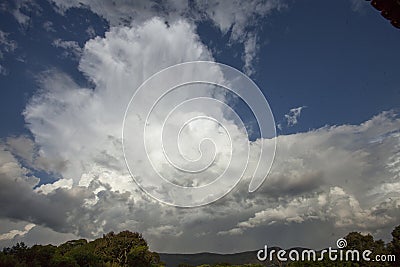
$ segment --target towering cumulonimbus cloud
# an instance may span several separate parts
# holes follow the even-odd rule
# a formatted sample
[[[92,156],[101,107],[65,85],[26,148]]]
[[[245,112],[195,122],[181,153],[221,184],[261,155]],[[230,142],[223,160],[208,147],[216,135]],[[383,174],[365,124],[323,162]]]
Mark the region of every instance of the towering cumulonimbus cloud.
[[[0,213],[5,225],[15,220],[25,222],[19,226],[21,235],[34,243],[32,234],[69,233],[77,237],[93,238],[105,232],[128,229],[143,232],[153,250],[176,252],[215,251],[228,252],[260,247],[267,241],[271,244],[291,245],[289,231],[294,231],[301,246],[319,247],[332,245],[338,236],[353,230],[368,231],[382,236],[383,231],[388,232],[399,219],[399,178],[400,158],[399,137],[400,121],[396,112],[383,112],[358,125],[337,125],[295,134],[276,136],[278,146],[274,164],[266,182],[254,193],[247,192],[251,174],[245,173],[244,178],[232,192],[212,205],[193,209],[182,209],[166,206],[154,200],[141,191],[131,178],[126,167],[122,151],[121,128],[125,110],[133,93],[147,78],[166,67],[182,62],[198,60],[213,60],[212,54],[197,35],[194,20],[210,19],[224,33],[231,29],[231,40],[248,43],[247,54],[252,55],[257,48],[256,37],[249,28],[258,16],[265,16],[274,10],[285,7],[281,1],[254,1],[249,5],[240,5],[240,1],[197,3],[198,15],[192,15],[186,2],[162,1],[166,7],[160,10],[155,3],[147,1],[112,5],[111,1],[95,2],[74,1],[62,2],[54,1],[61,11],[83,4],[109,21],[111,26],[104,36],[88,40],[80,52],[79,69],[93,84],[93,88],[82,87],[71,77],[54,68],[40,75],[40,90],[31,98],[24,111],[26,124],[33,138],[23,136],[10,138],[0,144],[0,202],[2,206]],[[217,139],[221,137],[213,125],[200,123],[187,132],[182,145],[189,150],[197,145],[190,137],[204,132]],[[234,120],[225,120],[226,124],[234,130],[233,138],[243,138],[244,134]],[[32,170],[44,171],[61,179],[57,181],[47,181]],[[223,109],[208,107],[221,121],[225,114]],[[250,150],[250,166],[256,162],[257,155]],[[256,151],[260,145],[260,139],[249,143]],[[186,175],[175,176],[176,181],[186,183]],[[163,120],[154,119],[155,129],[162,126]],[[225,94],[216,96],[221,100],[226,100]],[[163,158],[157,167],[163,170]],[[214,167],[223,166],[223,160]],[[148,94],[157,93],[156,88]],[[202,180],[190,182],[201,184]],[[247,155],[243,154],[243,160],[247,160]],[[321,231],[315,231],[317,224]]]

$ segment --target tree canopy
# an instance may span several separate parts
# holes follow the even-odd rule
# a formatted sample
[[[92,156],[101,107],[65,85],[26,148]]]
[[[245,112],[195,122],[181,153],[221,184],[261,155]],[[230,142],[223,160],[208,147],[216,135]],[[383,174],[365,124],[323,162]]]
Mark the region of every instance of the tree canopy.
[[[134,232],[124,231],[117,234],[110,232],[102,237],[90,242],[84,239],[74,240],[68,241],[58,246],[48,245],[35,245],[29,248],[22,242],[15,245],[10,248],[5,248],[0,255],[0,266],[14,266],[23,267],[27,266],[44,267],[51,266],[74,267],[84,266],[89,267],[102,266],[106,267],[110,266],[115,267],[123,266],[152,267],[164,266],[160,261],[158,254],[154,252],[150,252],[147,243],[140,233]]]

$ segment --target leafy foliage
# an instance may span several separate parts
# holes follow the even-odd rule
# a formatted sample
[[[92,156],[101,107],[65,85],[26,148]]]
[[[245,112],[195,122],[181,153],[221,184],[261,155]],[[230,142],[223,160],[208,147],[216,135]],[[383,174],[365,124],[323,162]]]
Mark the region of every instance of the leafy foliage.
[[[389,248],[392,254],[395,255],[396,259],[400,260],[400,226],[399,224],[391,233],[393,238],[391,243],[389,244]]]
[[[58,246],[48,245],[44,246],[40,245],[35,245],[29,248],[22,242],[17,244],[10,248],[5,248],[0,254],[0,267],[10,266],[25,267],[25,266],[44,267],[56,266],[63,267],[95,267],[99,266],[110,267],[130,266],[145,267],[154,267],[163,266],[157,253],[150,252],[147,243],[140,233],[124,231],[117,234],[112,232],[107,234],[102,237],[90,242],[84,239],[72,240]]]

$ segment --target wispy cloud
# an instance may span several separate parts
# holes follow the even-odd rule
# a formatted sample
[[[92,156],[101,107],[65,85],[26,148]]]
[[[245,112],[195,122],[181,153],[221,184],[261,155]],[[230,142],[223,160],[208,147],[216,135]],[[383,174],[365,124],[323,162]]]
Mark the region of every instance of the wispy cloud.
[[[9,35],[9,33],[4,32],[0,30],[0,52],[6,53],[11,52],[13,52],[17,47],[18,46],[16,42],[8,37]],[[0,54],[0,59],[2,56],[2,54]]]
[[[18,47],[17,42],[9,38],[9,33],[4,32],[0,30],[0,62],[6,54],[13,53],[16,48]],[[0,75],[8,75],[9,72],[7,68],[4,66],[0,64]]]
[[[45,21],[43,24],[43,28],[48,32],[56,32],[56,29],[55,31],[53,22],[49,21]]]
[[[12,239],[17,236],[17,235],[22,236],[26,234],[34,227],[35,227],[35,224],[30,223],[26,225],[23,230],[16,230],[18,229],[12,230],[6,233],[0,234],[0,240],[8,240]]]
[[[60,48],[64,50],[63,55],[65,57],[71,57],[75,59],[79,59],[81,55],[82,51],[82,49],[76,41],[68,41],[59,39],[55,39],[52,44],[55,47]]]
[[[307,106],[303,106],[299,107],[290,109],[289,113],[284,115],[287,122],[287,126],[290,127],[291,127],[297,124],[302,111]]]
[[[369,1],[361,0],[350,0],[351,8],[354,12],[363,13],[364,13],[366,9],[370,4],[370,2]]]

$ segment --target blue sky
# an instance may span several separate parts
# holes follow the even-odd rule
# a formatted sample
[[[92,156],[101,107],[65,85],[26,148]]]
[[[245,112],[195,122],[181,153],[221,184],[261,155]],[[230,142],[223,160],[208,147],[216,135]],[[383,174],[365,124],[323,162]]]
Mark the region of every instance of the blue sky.
[[[400,43],[400,39],[397,29],[391,26],[367,3],[363,3],[358,10],[353,10],[350,0],[331,3],[309,1],[296,1],[281,12],[272,14],[267,20],[258,22],[257,31],[260,46],[255,64],[256,72],[252,77],[268,98],[276,119],[284,124],[284,116],[292,108],[303,106],[308,107],[303,110],[302,123],[292,128],[285,128],[282,133],[290,133],[318,128],[327,125],[360,123],[382,111],[397,108],[400,100],[398,65],[400,54],[395,52]],[[77,60],[62,56],[62,50],[51,45],[56,38],[75,41],[82,47],[90,37],[86,31],[89,26],[93,27],[97,35],[102,36],[109,25],[105,20],[85,9],[76,9],[68,10],[65,16],[56,12],[48,1],[38,2],[46,15],[30,13],[31,18],[26,25],[19,24],[11,14],[3,11],[1,19],[2,31],[9,33],[9,37],[19,45],[14,52],[5,54],[2,65],[7,68],[8,74],[2,76],[1,82],[2,92],[2,121],[1,136],[16,135],[25,131],[23,118],[21,112],[29,98],[37,88],[36,76],[47,69],[53,68],[62,69],[69,73],[78,81],[84,83],[84,79],[77,69]],[[229,44],[229,34],[221,35],[221,31],[211,23],[206,21],[198,26],[198,31],[202,41],[216,50],[215,57],[218,62],[229,64],[239,69],[243,66],[241,44]],[[47,32],[43,27],[43,23],[51,21],[53,30]]]
[[[208,250],[223,252],[241,251],[259,248],[266,242],[284,247],[305,246],[320,248],[333,244],[337,238],[352,230],[368,232],[386,240],[391,229],[400,218],[395,189],[400,187],[399,162],[400,52],[400,33],[366,1],[288,1],[280,0],[239,2],[217,1],[201,2],[171,1],[126,3],[44,0],[22,0],[0,4],[0,121],[0,162],[2,187],[27,195],[21,202],[13,203],[2,190],[0,200],[6,208],[0,213],[0,246],[24,239],[29,245],[38,242],[58,242],[77,237],[93,238],[107,231],[118,231],[126,228],[143,232],[154,250],[172,252],[192,252]],[[165,67],[192,60],[211,60],[232,66],[248,74],[258,86],[268,101],[276,121],[278,150],[270,175],[261,188],[252,195],[247,195],[247,177],[243,177],[245,185],[213,205],[192,210],[175,209],[161,204],[145,195],[130,179],[122,155],[120,130],[123,112],[133,92],[144,80]],[[246,123],[256,127],[256,123],[239,101],[236,106]],[[52,217],[39,211],[44,208],[57,211]],[[258,147],[256,136],[250,136],[251,145]],[[232,247],[236,240],[241,240],[241,246]],[[374,216],[381,209],[386,216]],[[276,235],[280,231],[287,231],[287,236]],[[317,225],[323,230],[313,232]],[[19,234],[9,234],[18,229]]]

